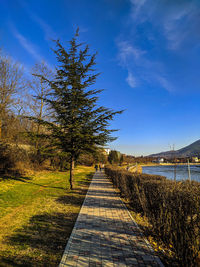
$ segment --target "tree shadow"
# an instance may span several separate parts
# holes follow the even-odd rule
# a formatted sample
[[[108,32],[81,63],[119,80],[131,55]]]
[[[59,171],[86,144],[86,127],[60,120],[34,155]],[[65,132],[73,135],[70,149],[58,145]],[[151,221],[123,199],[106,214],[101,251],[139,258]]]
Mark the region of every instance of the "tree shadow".
[[[85,178],[79,181],[77,181],[77,184],[78,186],[82,186],[87,187],[85,186],[89,187],[90,184],[94,174],[93,172],[92,172],[88,174],[84,177]]]
[[[26,182],[32,180],[32,179],[31,177],[21,176],[12,176],[7,174],[5,175],[6,174],[2,175],[0,173],[0,181],[6,181],[13,180],[17,181]]]
[[[46,213],[32,216],[29,223],[16,231],[12,236],[7,236],[4,241],[15,249],[17,250],[28,249],[32,251],[26,254],[22,253],[14,256],[7,255],[0,258],[1,266],[57,266],[61,260],[62,254],[66,245],[68,239],[70,235],[76,219],[78,214],[76,213],[53,213],[51,214]],[[37,255],[41,255],[42,253],[42,257],[37,257]]]
[[[36,185],[40,187],[56,189],[62,189],[60,190],[66,189],[65,187],[57,186],[52,186],[36,183],[32,182],[33,178],[24,176],[15,176],[5,175],[1,175],[0,180],[0,181],[4,181],[13,180],[22,182],[31,184]],[[91,173],[86,175],[86,179],[84,176],[84,179],[76,182],[77,186],[84,187],[89,187],[91,181],[93,176],[93,173]],[[73,192],[76,192],[76,187],[74,191],[73,189]],[[83,191],[85,190],[80,190]]]
[[[16,247],[16,251],[30,249],[37,252],[37,254],[43,256],[38,258],[35,254],[31,253],[25,253],[19,254],[14,256],[5,254],[6,256],[0,258],[0,266],[58,266],[62,256],[65,247],[69,238],[78,214],[73,212],[69,213],[56,212],[51,214],[47,213],[39,214],[31,217],[28,223],[22,227],[16,230],[14,234],[10,236],[9,235],[5,237],[4,241],[15,249]],[[66,205],[81,206],[83,202],[85,197],[86,189],[78,190],[67,192],[67,194],[57,198],[55,201]]]
[[[31,177],[21,176],[17,177],[17,176],[15,177],[7,175],[3,175],[2,177],[1,175],[0,181],[9,181],[9,180],[11,181],[12,180],[21,182],[30,184],[35,185],[41,187],[47,188],[58,189],[62,189],[62,190],[66,188],[62,187],[56,186],[50,186],[46,185],[33,182],[32,183],[33,178]]]
[[[57,198],[56,201],[56,202],[67,205],[69,204],[73,205],[77,205],[80,206],[81,202],[82,204],[85,198],[85,195],[87,190],[81,189],[83,190],[74,190],[70,192],[68,192],[68,194]]]
[[[57,212],[49,214],[49,213],[38,214],[31,217],[28,223],[15,231],[12,235],[8,235],[5,237],[3,242],[7,243],[11,247],[13,247],[13,251],[12,256],[5,252],[0,258],[0,266],[49,266],[58,266],[62,256],[63,252],[76,220],[78,213],[67,213]],[[93,174],[88,174],[85,181],[77,181],[77,186],[84,185],[82,189],[76,189],[72,191],[68,191],[67,194],[56,199],[56,202],[67,205],[80,206],[83,202],[87,192],[87,188],[91,181]],[[57,188],[63,189],[63,187],[53,187],[46,185],[42,185],[32,182],[30,177],[21,177],[13,179],[20,181],[37,185],[42,187]],[[17,251],[17,254],[14,252]]]
[[[26,180],[22,181],[22,182],[31,184],[36,185],[40,187],[47,188],[58,189],[62,189],[62,190],[66,188],[62,187],[56,186],[51,186],[42,184],[36,183],[29,181]]]

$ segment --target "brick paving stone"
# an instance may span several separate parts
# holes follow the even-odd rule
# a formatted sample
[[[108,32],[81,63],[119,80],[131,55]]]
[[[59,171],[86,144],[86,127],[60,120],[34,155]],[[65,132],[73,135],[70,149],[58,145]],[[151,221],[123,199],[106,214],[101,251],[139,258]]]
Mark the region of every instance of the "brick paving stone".
[[[139,228],[132,218],[125,205],[121,200],[112,185],[103,172],[96,172],[91,183],[83,204],[73,230],[66,247],[61,261],[59,267],[71,266],[90,267],[104,266],[113,267],[118,266],[122,267],[131,266],[143,266],[148,267],[152,266],[163,267],[163,265],[159,258],[155,256],[153,250],[148,242],[143,237]]]

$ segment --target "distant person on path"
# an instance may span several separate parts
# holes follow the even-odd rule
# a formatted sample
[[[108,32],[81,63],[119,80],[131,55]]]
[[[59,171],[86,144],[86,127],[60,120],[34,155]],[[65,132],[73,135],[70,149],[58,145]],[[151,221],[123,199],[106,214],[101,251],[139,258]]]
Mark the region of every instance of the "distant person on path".
[[[102,170],[101,166],[102,165],[99,165],[99,169],[101,173],[101,168]]]
[[[98,165],[96,163],[95,167],[97,173],[98,170]]]

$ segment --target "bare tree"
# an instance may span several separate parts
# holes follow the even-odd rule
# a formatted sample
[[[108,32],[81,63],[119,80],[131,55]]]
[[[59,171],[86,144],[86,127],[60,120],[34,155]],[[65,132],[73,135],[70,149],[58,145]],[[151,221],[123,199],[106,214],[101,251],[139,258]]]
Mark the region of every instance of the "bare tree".
[[[40,76],[44,77],[47,79],[52,79],[54,75],[52,70],[48,66],[44,61],[40,63],[35,65],[31,70],[32,74],[32,78],[29,82],[29,117],[31,116],[36,117],[37,121],[30,120],[31,128],[27,132],[28,136],[31,141],[32,145],[34,145],[35,149],[36,160],[40,163],[45,159],[46,155],[50,153],[50,140],[44,137],[47,130],[43,125],[39,122],[45,119],[47,122],[50,118],[50,111],[47,107],[46,102],[45,104],[44,99],[50,94],[51,90],[50,86],[46,83],[44,81]]]
[[[39,75],[43,76],[48,79],[53,78],[53,71],[48,68],[47,64],[44,61],[36,65],[32,68],[32,79],[30,83],[31,97],[30,105],[32,116],[36,117],[38,120],[38,122],[35,126],[36,130],[35,128],[36,135],[39,135],[41,131],[41,125],[39,121],[43,119],[47,119],[49,115],[48,112],[46,104],[44,102],[44,98],[50,93],[51,89],[47,83],[44,83],[42,79]],[[38,144],[37,140],[35,145],[37,150]]]
[[[16,108],[19,103],[19,96],[20,92],[24,87],[23,71],[19,64],[13,62],[10,58],[0,54],[0,139],[5,138],[6,134],[3,137],[3,131],[2,131],[4,126],[8,125],[7,121],[9,117],[13,112],[14,114],[14,108]]]

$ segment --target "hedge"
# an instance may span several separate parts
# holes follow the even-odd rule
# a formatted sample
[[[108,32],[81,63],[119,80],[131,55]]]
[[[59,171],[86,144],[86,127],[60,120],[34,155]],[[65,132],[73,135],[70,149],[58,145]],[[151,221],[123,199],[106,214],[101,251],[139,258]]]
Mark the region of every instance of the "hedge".
[[[161,238],[163,242],[173,250],[176,256],[180,266],[197,266],[197,259],[200,248],[200,182],[191,181],[193,182],[185,181],[176,182],[169,180],[162,176],[135,173],[131,173],[127,171],[111,167],[106,167],[105,170],[106,175],[111,179],[113,183],[120,191],[123,197],[129,200],[131,206],[139,212],[141,212],[147,217],[153,228],[153,231]]]

